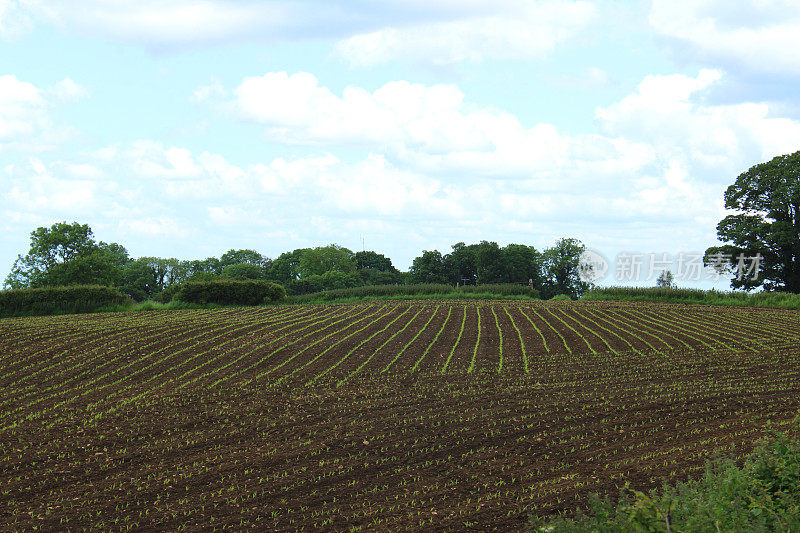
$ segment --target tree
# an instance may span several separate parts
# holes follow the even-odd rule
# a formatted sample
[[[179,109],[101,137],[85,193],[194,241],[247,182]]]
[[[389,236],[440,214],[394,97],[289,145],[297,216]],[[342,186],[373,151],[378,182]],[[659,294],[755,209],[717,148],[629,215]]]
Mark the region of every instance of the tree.
[[[664,270],[658,278],[656,282],[658,287],[666,288],[670,288],[674,287],[674,279],[673,275],[670,270]]]
[[[313,248],[305,251],[300,258],[299,265],[299,270],[301,277],[313,275],[321,275],[327,272],[335,271],[346,272],[352,272],[356,270],[356,264],[354,258],[354,254],[348,249],[334,244],[326,246]]]
[[[447,279],[451,284],[470,285],[475,285],[478,281],[477,253],[478,245],[466,245],[462,242],[452,245],[452,252],[443,257],[444,269]]]
[[[724,194],[725,208],[738,212],[727,216],[717,224],[718,239],[725,244],[707,249],[703,261],[708,265],[716,265],[718,270],[732,271],[737,274],[731,282],[732,289],[742,288],[748,290],[762,286],[768,290],[800,292],[800,150],[794,153],[776,157],[768,162],[755,165],[737,177],[734,183],[728,187]],[[752,267],[755,257],[759,257],[758,274],[743,271]]]
[[[444,259],[439,251],[435,250],[431,251],[423,251],[422,255],[413,260],[410,272],[412,279],[415,283],[447,283],[447,277],[445,269]]]
[[[542,259],[539,253],[534,247],[518,244],[510,244],[502,249],[503,261],[506,271],[506,281],[513,283],[526,283],[531,279],[533,283],[533,286],[537,289],[541,287],[541,265]]]
[[[256,280],[263,279],[265,274],[263,267],[250,263],[239,263],[235,264],[227,265],[222,269],[221,276],[223,278],[242,280],[248,280],[246,279]]]
[[[546,278],[544,287],[546,295],[551,297],[558,294],[566,294],[573,298],[578,298],[589,289],[590,285],[581,278],[581,255],[586,248],[581,241],[571,238],[558,239],[553,247],[546,249],[543,253],[543,262]]]
[[[303,255],[311,249],[305,248],[297,249],[291,252],[285,252],[272,262],[271,266],[267,274],[268,279],[277,281],[283,283],[287,283],[300,277],[300,261]]]
[[[219,268],[221,269],[227,266],[245,263],[261,267],[267,271],[272,261],[255,250],[247,249],[243,249],[237,250],[231,249],[220,257],[219,262]]]
[[[11,288],[18,288],[86,284],[116,285],[122,280],[122,269],[129,261],[127,251],[120,245],[94,241],[92,229],[86,224],[60,222],[48,227],[39,227],[31,233],[30,249],[25,256],[18,256],[4,284]]]
[[[359,251],[354,254],[354,258],[357,270],[365,269],[369,269],[386,272],[395,270],[392,264],[391,259],[384,256],[373,251]]]
[[[477,282],[480,284],[502,283],[507,281],[506,270],[503,260],[503,255],[499,245],[495,242],[489,242],[484,240],[477,246],[477,250],[475,255],[476,263]]]

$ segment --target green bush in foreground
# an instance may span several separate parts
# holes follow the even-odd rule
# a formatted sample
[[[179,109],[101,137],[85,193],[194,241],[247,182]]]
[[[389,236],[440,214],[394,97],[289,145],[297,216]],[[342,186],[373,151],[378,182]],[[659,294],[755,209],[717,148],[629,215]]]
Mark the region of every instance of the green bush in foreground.
[[[639,491],[631,491],[616,504],[594,497],[591,501],[588,515],[580,512],[575,518],[560,517],[552,520],[530,518],[527,531],[552,533],[569,532],[658,532],[690,533],[699,532],[800,532],[800,442],[789,434],[770,431],[770,436],[760,442],[741,468],[732,459],[722,459],[707,463],[706,471],[701,478],[672,486],[666,484],[663,489],[648,495]],[[800,429],[799,417],[793,423],[794,433]]]
[[[280,285],[275,283],[257,280],[226,280],[219,279],[215,280],[191,282],[184,283],[174,298],[181,302],[203,305],[209,304],[228,305],[259,305],[280,300],[285,297],[285,289]]]
[[[28,316],[93,312],[105,308],[120,306],[128,306],[134,302],[129,297],[110,287],[94,285],[74,285],[62,287],[49,287],[29,289],[17,289],[0,291],[0,317]]]

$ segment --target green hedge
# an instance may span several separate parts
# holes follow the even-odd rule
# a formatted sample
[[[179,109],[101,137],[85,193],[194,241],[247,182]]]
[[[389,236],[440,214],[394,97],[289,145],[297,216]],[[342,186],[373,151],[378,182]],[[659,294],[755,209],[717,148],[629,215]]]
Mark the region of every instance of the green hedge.
[[[723,291],[680,288],[644,287],[604,287],[593,289],[581,297],[585,300],[658,301],[680,303],[694,303],[712,305],[769,307],[791,309],[800,309],[800,295],[786,292],[764,292],[748,293],[740,291]]]
[[[539,298],[539,292],[525,285],[506,284],[492,285],[482,285],[455,287],[446,284],[417,284],[413,285],[383,285],[363,286],[351,288],[330,290],[294,296],[289,299],[293,303],[302,303],[314,301],[330,301],[342,299],[359,298],[405,296],[453,295],[462,294],[487,294],[505,296],[526,296],[532,298]]]
[[[178,301],[203,305],[211,303],[221,305],[254,305],[281,300],[286,294],[284,289],[280,284],[258,280],[212,280],[208,281],[186,282],[174,297]]]
[[[131,304],[132,300],[127,296],[110,287],[94,285],[77,285],[62,287],[49,287],[30,289],[20,289],[0,291],[0,317],[26,316],[93,312],[99,309]]]

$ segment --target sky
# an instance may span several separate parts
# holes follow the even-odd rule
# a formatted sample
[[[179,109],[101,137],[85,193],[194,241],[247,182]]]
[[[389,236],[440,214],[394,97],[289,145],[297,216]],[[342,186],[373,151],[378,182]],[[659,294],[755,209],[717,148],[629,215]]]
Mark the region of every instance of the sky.
[[[365,248],[385,254],[403,271],[425,249],[447,253],[453,243],[487,240],[546,248],[562,237],[575,237],[611,262],[609,273],[599,284],[618,284],[626,276],[615,257],[643,257],[639,282],[653,281],[649,257],[671,260],[699,253],[716,243],[716,225],[725,214],[722,198],[725,188],[752,165],[800,149],[800,3],[795,0],[493,0],[258,0],[70,0],[0,0],[0,270],[5,277],[17,255],[27,253],[30,231],[60,221],[88,223],[98,240],[123,244],[131,255],[194,259],[217,256],[232,248],[252,248],[272,258],[287,250],[336,243],[356,251]],[[677,281],[680,286],[728,286],[704,277]]]

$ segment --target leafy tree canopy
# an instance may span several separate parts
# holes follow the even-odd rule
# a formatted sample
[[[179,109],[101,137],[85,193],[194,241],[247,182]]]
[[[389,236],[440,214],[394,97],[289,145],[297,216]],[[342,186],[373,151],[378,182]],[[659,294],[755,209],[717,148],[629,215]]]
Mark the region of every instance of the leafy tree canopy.
[[[581,241],[571,238],[558,239],[553,247],[546,249],[542,254],[545,277],[545,283],[546,295],[566,294],[573,298],[578,298],[590,288],[590,284],[581,279],[581,254],[585,251],[586,247]]]
[[[431,251],[423,251],[421,256],[414,259],[410,271],[412,280],[416,283],[447,283],[448,281],[445,269],[444,259],[441,253],[436,250]]]
[[[356,270],[356,265],[353,252],[348,249],[332,243],[331,245],[309,249],[303,252],[300,258],[299,265],[299,272],[302,277],[313,275],[321,275],[327,272],[335,271],[344,272],[352,272]]]
[[[86,224],[60,222],[48,227],[40,227],[31,232],[30,249],[25,256],[18,256],[4,284],[11,288],[19,288],[64,285],[87,284],[117,285],[122,277],[122,269],[129,261],[127,251],[120,245],[94,241],[92,229]]]
[[[242,264],[245,263],[258,266],[267,269],[270,265],[272,261],[255,250],[247,249],[243,249],[237,250],[231,249],[220,257],[219,262],[219,267],[223,268],[230,265]]]
[[[800,292],[800,150],[794,153],[776,157],[768,162],[755,165],[737,177],[734,183],[728,187],[724,195],[725,207],[736,212],[722,219],[717,226],[718,239],[725,244],[708,248],[705,254],[705,263],[715,265],[723,264],[736,274],[731,283],[732,288],[742,288],[748,290],[760,287],[770,290]],[[759,272],[753,280],[753,272],[747,272],[754,263],[749,258],[760,256]],[[737,272],[741,264],[743,271]]]
[[[384,272],[397,270],[393,267],[391,259],[373,251],[360,251],[353,254],[357,270],[366,269],[371,269]]]

